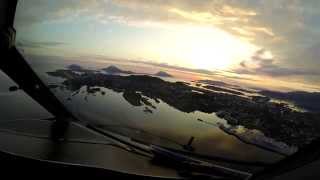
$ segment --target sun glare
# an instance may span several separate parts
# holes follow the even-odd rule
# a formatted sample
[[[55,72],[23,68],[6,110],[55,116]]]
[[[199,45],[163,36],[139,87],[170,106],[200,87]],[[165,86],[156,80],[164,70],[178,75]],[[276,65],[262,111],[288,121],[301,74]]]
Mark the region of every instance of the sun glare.
[[[170,48],[175,57],[184,61],[184,65],[191,66],[195,68],[211,70],[219,69],[221,70],[230,68],[234,65],[239,64],[242,60],[250,58],[258,48],[254,45],[248,42],[241,40],[234,36],[228,33],[216,28],[212,27],[185,27],[177,33],[172,34],[171,42],[167,42],[166,48]]]

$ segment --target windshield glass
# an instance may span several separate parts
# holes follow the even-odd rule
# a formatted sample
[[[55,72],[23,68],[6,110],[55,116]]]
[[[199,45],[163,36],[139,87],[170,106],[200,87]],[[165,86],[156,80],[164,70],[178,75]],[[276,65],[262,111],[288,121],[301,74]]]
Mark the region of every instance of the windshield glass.
[[[202,155],[251,162],[274,163],[294,153],[320,136],[320,126],[318,119],[320,110],[319,35],[319,1],[258,1],[249,3],[245,0],[237,1],[181,0],[165,1],[116,0],[85,0],[73,1],[29,0],[19,2],[16,13],[15,26],[17,33],[16,46],[39,76],[64,105],[78,119],[101,129],[130,137],[138,141]]]

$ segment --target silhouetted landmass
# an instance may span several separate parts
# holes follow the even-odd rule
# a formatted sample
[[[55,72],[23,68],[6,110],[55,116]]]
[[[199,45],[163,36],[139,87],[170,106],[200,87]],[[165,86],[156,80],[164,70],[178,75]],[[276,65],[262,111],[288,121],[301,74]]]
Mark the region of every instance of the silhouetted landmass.
[[[129,90],[125,90],[123,94],[123,96],[131,105],[136,106],[140,106],[142,105],[141,100],[142,97],[141,94],[139,94],[134,91]]]
[[[75,71],[80,71],[84,70],[80,65],[74,64],[72,64],[66,67],[69,69]]]
[[[259,92],[261,94],[267,96],[271,98],[288,101],[292,102],[297,106],[306,110],[314,112],[320,112],[320,93],[318,92],[314,92],[314,93],[298,91],[292,92],[280,92],[263,90]]]
[[[90,72],[82,74],[76,73],[70,70],[59,70],[52,72],[48,72],[48,75],[65,78],[63,85],[72,92],[78,91],[82,87],[102,87],[110,89],[116,92],[123,92],[123,96],[128,102],[134,106],[140,106],[145,105],[153,108],[153,104],[148,100],[152,98],[155,102],[159,102],[159,99],[171,106],[183,112],[188,113],[198,111],[209,113],[217,112],[218,116],[225,119],[231,125],[242,125],[249,129],[257,129],[264,133],[266,136],[288,144],[300,147],[311,142],[314,139],[320,137],[320,123],[318,119],[319,114],[305,112],[298,112],[280,104],[269,102],[257,102],[249,98],[237,96],[237,95],[215,92],[204,88],[191,86],[185,83],[177,82],[168,82],[156,77],[144,75],[138,75],[122,76],[113,74],[91,73]],[[147,108],[144,112],[149,113],[151,109]]]
[[[130,71],[126,71],[122,70],[115,66],[112,65],[106,68],[103,68],[102,70],[108,73],[113,74],[121,74],[119,73],[128,74],[134,74],[134,72]]]
[[[145,107],[143,111],[146,113],[148,113],[152,114],[153,112],[149,107]]]
[[[250,96],[252,100],[258,103],[266,103],[270,101],[271,99],[269,97],[265,96]]]
[[[241,92],[237,91],[221,87],[211,85],[207,85],[202,87],[216,91],[220,91],[229,93],[237,95],[245,95]]]
[[[206,84],[210,85],[225,86],[235,86],[230,84],[229,84],[222,81],[207,80],[198,80],[197,82]]]
[[[199,80],[195,82],[200,83],[201,83],[209,85],[218,86],[227,87],[231,89],[233,89],[237,91],[241,91],[247,93],[256,93],[256,91],[247,89],[240,87],[237,85],[226,83],[222,81],[206,80]]]
[[[142,74],[140,73],[139,73],[131,71],[126,71],[119,68],[113,65],[110,66],[102,69],[104,72],[111,74]],[[163,71],[160,71],[154,74],[149,74],[152,75],[162,77],[174,77],[168,73]]]
[[[247,93],[252,93],[250,94],[257,93],[257,91],[252,90],[239,87],[240,88],[236,87],[232,87],[232,89],[240,91]]]
[[[164,77],[174,77],[172,75],[168,74],[169,73],[162,71],[157,72],[159,73],[154,74],[155,76]]]

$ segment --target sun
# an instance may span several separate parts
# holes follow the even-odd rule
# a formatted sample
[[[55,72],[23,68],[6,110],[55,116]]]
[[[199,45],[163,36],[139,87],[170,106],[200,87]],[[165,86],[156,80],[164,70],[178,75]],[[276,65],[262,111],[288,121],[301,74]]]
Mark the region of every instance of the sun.
[[[171,42],[166,43],[166,48],[169,48],[171,53],[178,59],[179,59],[182,65],[197,69],[216,70],[224,70],[229,68],[234,65],[238,64],[245,59],[251,58],[251,57],[258,48],[254,45],[248,42],[239,39],[239,38],[220,29],[212,27],[197,27],[189,26],[180,31],[174,34]]]
[[[235,62],[229,57],[229,53],[218,48],[212,48],[215,46],[209,42],[201,42],[201,45],[195,46],[191,48],[191,51],[186,54],[188,61],[190,61],[193,67],[193,68],[200,69],[207,69],[211,70],[218,69],[225,69],[232,65]]]

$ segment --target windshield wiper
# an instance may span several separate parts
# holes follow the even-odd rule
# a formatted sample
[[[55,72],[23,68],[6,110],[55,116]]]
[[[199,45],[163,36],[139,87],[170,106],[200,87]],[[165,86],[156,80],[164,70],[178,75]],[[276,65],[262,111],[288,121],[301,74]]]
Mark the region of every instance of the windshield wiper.
[[[135,141],[129,137],[124,136],[90,125],[86,125],[86,127],[96,132],[120,142],[130,147],[149,154],[151,155],[152,161],[153,163],[176,169],[182,177],[193,177],[198,176],[210,178],[215,179],[237,179],[241,180],[244,179],[248,179],[253,175],[249,173],[242,171],[229,168],[204,161],[176,152],[170,150],[156,145],[150,144],[143,144],[145,143]]]

